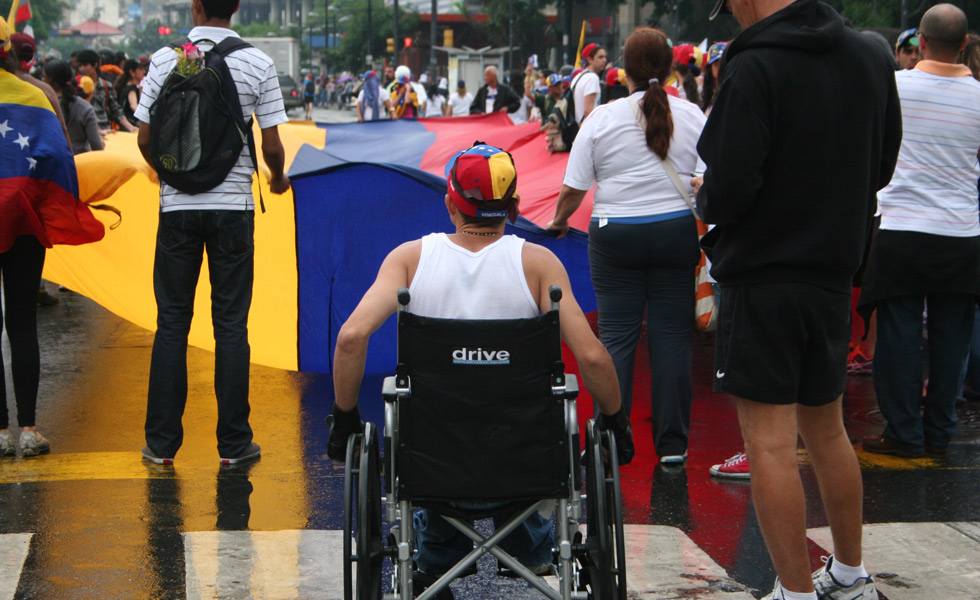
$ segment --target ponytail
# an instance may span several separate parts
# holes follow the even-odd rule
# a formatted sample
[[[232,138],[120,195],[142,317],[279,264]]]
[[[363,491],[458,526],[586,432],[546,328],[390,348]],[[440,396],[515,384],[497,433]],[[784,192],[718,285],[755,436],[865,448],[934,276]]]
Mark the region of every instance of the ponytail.
[[[659,83],[651,83],[647,89],[643,97],[641,109],[646,121],[645,135],[647,146],[662,160],[666,160],[673,132],[673,121],[666,92],[663,89]]]

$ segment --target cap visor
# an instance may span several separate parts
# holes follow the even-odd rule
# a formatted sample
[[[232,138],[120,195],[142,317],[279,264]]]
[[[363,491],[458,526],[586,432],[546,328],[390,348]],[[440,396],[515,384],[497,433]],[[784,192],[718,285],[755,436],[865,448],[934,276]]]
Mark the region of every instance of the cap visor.
[[[708,20],[713,20],[720,14],[732,14],[727,5],[727,0],[716,0],[715,4],[708,16]]]

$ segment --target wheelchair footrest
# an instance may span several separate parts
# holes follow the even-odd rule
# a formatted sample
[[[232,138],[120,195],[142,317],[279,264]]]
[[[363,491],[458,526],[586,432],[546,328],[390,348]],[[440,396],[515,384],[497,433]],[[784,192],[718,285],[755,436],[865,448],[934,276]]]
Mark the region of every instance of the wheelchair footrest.
[[[543,565],[537,568],[528,568],[531,572],[540,577],[550,576],[555,574],[554,565],[549,564],[547,565]],[[517,579],[522,577],[518,572],[506,567],[498,567],[497,574],[499,577],[513,578]]]

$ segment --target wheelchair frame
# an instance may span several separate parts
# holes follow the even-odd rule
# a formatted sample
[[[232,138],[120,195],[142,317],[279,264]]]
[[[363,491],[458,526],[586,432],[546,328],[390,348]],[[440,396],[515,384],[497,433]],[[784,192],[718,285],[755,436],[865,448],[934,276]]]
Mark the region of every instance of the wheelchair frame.
[[[464,521],[448,515],[440,516],[474,542],[476,546],[461,560],[416,597],[420,600],[432,600],[489,551],[502,564],[552,600],[627,600],[625,553],[621,491],[615,439],[609,432],[600,431],[593,418],[587,422],[584,458],[586,494],[581,494],[581,463],[577,406],[578,384],[575,375],[552,374],[552,395],[564,399],[565,432],[569,454],[569,498],[534,500],[488,537],[481,534]],[[400,399],[411,397],[411,379],[404,371],[384,380],[382,393],[385,403],[384,456],[382,464],[377,429],[373,423],[365,423],[364,431],[348,440],[344,485],[344,600],[412,600],[413,596],[414,533],[412,501],[398,498],[398,462],[395,448],[399,447],[398,414]],[[553,575],[558,575],[558,591],[497,545],[545,501],[557,503]],[[387,557],[393,564],[390,593],[383,593],[383,562]],[[558,286],[550,286],[551,310],[557,310],[562,293]],[[399,314],[406,309],[410,299],[407,288],[398,290]],[[584,499],[586,504],[586,531],[584,543],[579,527]],[[393,525],[387,539],[383,539],[382,510],[387,521]],[[381,488],[381,468],[385,474],[384,497]]]

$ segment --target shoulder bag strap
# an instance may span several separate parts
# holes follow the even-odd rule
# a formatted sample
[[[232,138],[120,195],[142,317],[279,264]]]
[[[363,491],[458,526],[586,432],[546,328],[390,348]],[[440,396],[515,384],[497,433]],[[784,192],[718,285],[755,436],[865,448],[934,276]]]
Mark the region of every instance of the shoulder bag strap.
[[[669,158],[662,160],[654,152],[654,156],[658,158],[671,181],[680,195],[687,203],[691,211],[695,218],[700,220],[697,210],[690,193],[686,191],[681,181],[677,171],[673,163]],[[630,96],[628,101],[637,118],[637,121],[643,131],[646,131],[646,120],[634,98]]]

